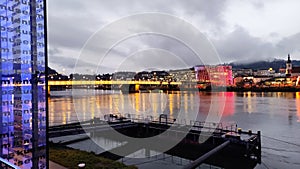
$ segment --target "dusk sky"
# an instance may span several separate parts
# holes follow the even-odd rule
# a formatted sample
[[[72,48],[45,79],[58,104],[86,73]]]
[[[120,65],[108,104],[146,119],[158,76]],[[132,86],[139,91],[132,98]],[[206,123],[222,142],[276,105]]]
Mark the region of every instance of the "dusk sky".
[[[300,59],[300,24],[299,20],[300,12],[299,8],[300,1],[296,0],[220,0],[153,0],[149,1],[139,0],[52,0],[48,2],[48,24],[49,66],[61,73],[69,74],[75,71],[83,73],[102,73],[125,70],[138,71],[148,69],[171,69],[189,67],[202,63],[192,57],[193,53],[181,43],[171,38],[154,35],[149,35],[135,36],[127,39],[121,42],[101,61],[92,54],[82,57],[82,51],[87,50],[91,53],[98,53],[109,49],[104,49],[100,42],[97,46],[85,45],[98,32],[106,26],[127,16],[143,13],[152,12],[167,14],[180,18],[191,24],[201,32],[211,42],[219,56],[219,62],[223,63],[227,63],[235,61],[240,62],[248,62],[260,60],[285,59],[290,52],[292,59]],[[122,27],[115,31],[123,31],[127,28]],[[113,36],[111,32],[106,38]],[[164,27],[163,23],[156,26]],[[192,40],[196,37],[186,37]],[[142,23],[136,27],[143,27]],[[76,65],[77,59],[79,64]]]

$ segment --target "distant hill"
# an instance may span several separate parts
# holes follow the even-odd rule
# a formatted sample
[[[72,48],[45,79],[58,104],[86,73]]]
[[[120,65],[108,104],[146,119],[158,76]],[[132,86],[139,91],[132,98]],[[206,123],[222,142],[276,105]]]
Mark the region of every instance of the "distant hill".
[[[234,70],[239,69],[250,69],[257,70],[273,68],[276,72],[281,68],[285,68],[286,66],[286,60],[282,60],[276,59],[272,61],[259,61],[251,63],[229,63],[231,64],[228,64],[232,66]],[[292,63],[293,66],[300,66],[300,61],[296,60],[293,60]]]
[[[233,70],[242,69],[247,69],[258,70],[267,69],[271,68],[277,72],[281,68],[285,68],[286,66],[286,60],[274,59],[276,60],[270,61],[258,61],[250,63],[239,63],[237,62],[229,63],[233,68]],[[292,60],[292,65],[295,66],[300,66],[300,60]],[[51,74],[58,74],[56,70],[52,69],[49,66],[48,69],[48,73]]]

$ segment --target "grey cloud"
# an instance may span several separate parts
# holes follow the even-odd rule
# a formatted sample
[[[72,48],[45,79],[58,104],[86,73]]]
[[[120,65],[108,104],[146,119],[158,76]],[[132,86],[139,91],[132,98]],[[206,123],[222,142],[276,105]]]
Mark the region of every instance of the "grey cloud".
[[[291,36],[287,37],[283,39],[278,43],[277,48],[280,50],[277,52],[282,51],[286,53],[294,53],[299,55],[300,53],[300,33],[296,33],[298,34],[295,34]]]
[[[239,26],[236,30],[225,36],[221,39],[217,40],[213,40],[217,50],[219,53],[221,57],[222,61],[230,61],[241,60],[254,61],[263,59],[268,57],[272,57],[269,55],[272,54],[273,48],[272,44],[270,43],[263,42],[260,38],[254,37],[251,36],[244,28],[240,27]]]
[[[48,2],[49,42],[50,48],[49,56],[50,65],[54,65],[57,67],[65,67],[71,71],[74,66],[75,62],[67,55],[70,50],[79,54],[80,50],[91,35],[102,28],[106,24],[122,17],[137,13],[152,12],[161,12],[166,13],[187,19],[192,19],[198,22],[205,20],[219,29],[219,25],[224,23],[221,18],[221,14],[226,2],[222,0],[215,0],[207,2],[206,0],[176,1],[170,0],[162,1],[158,0],[150,1],[128,0],[113,0],[109,1],[99,0],[91,0],[87,1],[77,0],[66,0],[62,1],[58,0],[52,0]],[[89,58],[80,58],[80,62],[77,66],[81,67],[79,71],[85,71],[83,67],[93,65],[91,64],[99,64],[99,58],[100,60],[100,65],[110,67],[117,66],[112,63],[120,60],[139,49],[130,49],[129,45],[123,48],[130,51],[127,52],[116,50],[111,51],[108,61],[101,62],[100,56],[91,53],[100,53],[108,50],[101,47],[101,44],[94,44],[86,47],[84,50],[88,50],[90,54],[95,57]],[[144,38],[142,41],[133,42],[130,44],[142,47],[140,46],[156,47],[162,49],[168,50],[175,53],[185,60],[185,61],[190,67],[195,61],[189,57],[183,57],[187,55],[191,56],[192,55],[182,44],[174,43],[169,40],[163,39]],[[59,59],[54,56],[60,56],[60,55],[65,57]],[[126,31],[121,28],[117,31]],[[156,26],[161,26],[163,30],[163,24]],[[98,67],[94,65],[93,68]],[[110,69],[101,69],[106,70]]]
[[[89,31],[84,25],[85,23],[75,18],[63,19],[63,17],[52,17],[49,21],[49,39],[50,47],[54,47],[58,48],[64,47],[74,49],[78,49],[82,48],[87,39],[91,36],[92,32]]]
[[[124,53],[120,53],[120,55],[127,56],[126,60],[127,64],[129,59],[136,65],[145,65],[150,64],[150,67],[157,68],[165,68],[169,67],[176,68],[174,67],[181,68],[191,67],[196,64],[200,64],[202,63],[200,58],[194,54],[190,48],[181,42],[176,40],[169,37],[162,36],[156,35],[143,35],[145,36],[140,36],[129,40],[119,46],[116,47],[116,51],[120,48],[126,48],[131,50]],[[129,58],[128,57],[135,55],[133,56],[135,57]]]
[[[209,43],[206,43],[207,41],[205,37],[201,35],[197,29],[190,24],[179,19],[168,15],[152,14],[147,14],[143,15],[136,15],[125,19],[110,25],[93,36],[93,37],[85,47],[81,57],[91,63],[99,62],[100,59],[102,64],[109,65],[114,68],[119,66],[116,62],[120,62],[127,56],[138,50],[148,48],[155,48],[167,50],[180,56],[190,68],[196,64],[201,64],[201,61],[199,57],[192,53],[188,46],[191,45],[196,50],[202,54],[201,58],[206,61],[210,61],[214,59],[214,57],[208,57],[211,48],[207,48]],[[108,56],[104,56],[104,61],[102,57],[106,52],[110,52]],[[117,45],[113,50],[111,48],[114,44]],[[158,67],[160,63],[159,60],[157,60]],[[150,60],[146,59],[143,61],[146,62]],[[121,42],[121,38],[125,38]],[[170,58],[170,65],[172,61]],[[135,34],[140,33],[142,34]]]
[[[217,24],[219,26],[223,26],[221,25],[225,24],[222,18],[222,12],[226,6],[227,1],[225,0],[214,0],[210,1],[204,0],[195,0],[193,1],[175,1],[179,4],[177,4],[177,8],[179,8],[183,7],[185,10],[186,8],[185,13],[189,16],[197,15],[202,16],[205,18],[205,21]],[[175,11],[176,9],[176,8],[174,9]]]
[[[225,36],[221,39],[213,40],[217,50],[220,55],[223,62],[239,61],[240,62],[251,62],[270,59],[277,58],[286,59],[286,54],[290,53],[295,56],[295,55],[300,54],[300,33],[291,36],[283,39],[277,43],[273,44],[265,41],[261,38],[252,36],[243,28],[239,26],[236,30]]]
[[[53,48],[48,49],[48,54],[50,57],[56,55],[60,54],[62,52],[57,48],[53,47]]]
[[[227,32],[229,28],[223,14],[228,8],[228,3],[231,0],[192,0],[188,1],[172,0],[155,0],[151,1],[131,0],[91,0],[87,1],[81,0],[52,0],[48,2],[49,34],[49,43],[50,47],[49,56],[50,65],[54,65],[57,67],[67,67],[71,70],[76,62],[69,56],[79,54],[80,50],[91,35],[111,22],[126,16],[139,13],[150,12],[160,12],[165,13],[179,17],[191,22],[212,41],[220,55],[222,62],[239,61],[249,61],[262,60],[281,56],[285,57],[287,53],[296,54],[300,55],[299,46],[300,35],[296,34],[285,38],[276,43],[267,42],[264,38],[252,36],[246,28],[238,27],[230,33]],[[90,54],[94,56],[93,58],[80,58],[79,71],[86,71],[87,67],[97,70],[98,64],[105,67],[98,70],[111,71],[118,66],[112,62],[123,60],[137,50],[148,48],[160,48],[171,52],[179,56],[189,65],[202,63],[191,58],[196,57],[182,44],[170,39],[155,37],[141,37],[140,39],[136,38],[123,43],[110,52],[109,57],[101,62],[100,57],[96,54],[109,50],[102,47],[101,43],[88,46],[84,49]],[[258,10],[264,10],[271,1],[265,1],[253,0],[249,3]],[[270,32],[269,37],[277,40],[283,36],[275,32]],[[120,27],[118,31],[131,31]],[[57,55],[64,57],[58,59]],[[150,59],[145,58],[145,63]],[[158,27],[164,27],[161,23]],[[193,41],[193,36],[189,38]],[[74,53],[69,54],[70,50]],[[135,59],[131,62],[137,62]]]
[[[141,71],[146,70],[150,68],[158,70],[163,70],[183,68],[187,68],[188,66],[183,62],[181,58],[170,52],[165,50],[157,49],[147,49],[149,50],[145,50],[139,51],[137,52],[125,59],[120,64],[118,68],[118,70],[134,71]]]
[[[132,66],[133,71],[140,69],[138,65],[148,65],[154,68],[171,68],[175,69],[177,64],[177,68],[184,68],[191,67],[197,65],[203,64],[202,59],[207,60],[207,59],[203,57],[208,57],[204,53],[200,56],[194,53],[190,47],[182,42],[171,37],[165,36],[158,34],[144,34],[129,38],[121,42],[115,46],[111,50],[107,50],[108,52],[106,56],[99,56],[99,54],[104,52],[101,51],[105,49],[99,48],[97,50],[94,44],[98,44],[96,40],[95,43],[92,43],[92,47],[86,46],[87,48],[82,57],[85,57],[86,61],[92,63],[99,63],[99,65],[105,65],[111,67],[118,70],[121,63],[126,62],[126,64],[136,65],[137,69]],[[159,49],[166,52],[158,52]],[[95,56],[88,58],[84,56]],[[193,37],[188,37],[187,39],[195,38]],[[172,55],[168,54],[167,52],[172,53]],[[135,54],[140,52],[143,54]],[[161,56],[157,57],[159,53]],[[94,53],[92,53],[94,49]],[[153,51],[152,53],[149,51]]]
[[[76,59],[71,57],[57,56],[52,55],[49,59],[51,60],[49,66],[52,68],[59,70],[65,69],[65,73],[67,74],[74,73],[81,73],[79,72],[86,73],[92,73],[107,72],[111,72],[115,71],[111,68],[104,66],[99,66],[98,64],[94,63],[90,63],[83,60],[78,60]]]
[[[82,46],[89,36],[105,24],[121,17],[142,12],[160,12],[172,14],[180,17],[180,11],[189,18],[189,16],[199,18],[203,17],[208,22],[212,22],[218,25],[223,22],[221,18],[221,12],[225,5],[225,0],[215,0],[209,1],[203,0],[181,1],[175,1],[171,0],[163,1],[155,0],[157,1],[121,0],[113,0],[109,1],[99,0],[89,0],[88,2],[80,0],[66,0],[62,1],[58,0],[52,0],[48,2],[49,10],[49,35],[50,45],[55,45],[63,47],[71,47],[76,49],[80,46]]]
[[[74,64],[75,66],[76,60],[74,59],[69,57],[59,56],[58,56],[53,55],[49,56],[50,63],[49,66],[54,68],[56,67],[68,69],[74,69]]]
[[[137,36],[127,39],[114,47],[110,50],[107,50],[108,52],[106,56],[100,56],[96,54],[102,53],[103,48],[91,47],[87,46],[88,53],[94,52],[96,53],[89,55],[94,57],[85,58],[86,53],[82,58],[84,57],[86,62],[92,63],[96,63],[102,66],[106,66],[110,67],[114,69],[120,69],[120,64],[127,64],[131,65],[132,71],[140,70],[143,65],[148,65],[154,68],[166,68],[170,67],[175,68],[175,64],[179,68],[193,67],[196,64],[201,64],[199,57],[194,54],[191,50],[181,42],[167,37],[156,35],[141,35]],[[169,58],[171,57],[170,53],[172,53],[173,58]],[[159,49],[166,52],[157,51]],[[90,49],[94,49],[94,51]],[[161,56],[157,55],[161,54]],[[177,61],[180,60],[180,62]]]
[[[255,0],[251,2],[253,3],[252,4],[254,7],[255,8],[261,9],[264,8],[265,4],[264,5],[264,1],[259,0]]]

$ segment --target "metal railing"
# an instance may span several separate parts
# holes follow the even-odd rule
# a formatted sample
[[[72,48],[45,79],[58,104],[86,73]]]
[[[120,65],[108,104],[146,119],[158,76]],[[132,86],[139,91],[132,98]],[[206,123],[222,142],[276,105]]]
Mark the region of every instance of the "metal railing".
[[[157,117],[149,115],[139,115],[127,113],[125,114],[116,113],[118,114],[106,114],[101,118],[96,118],[82,122],[76,122],[78,123],[64,125],[54,126],[50,127],[50,131],[52,130],[59,129],[63,129],[61,128],[67,129],[71,128],[72,129],[77,126],[80,127],[78,126],[84,127],[82,128],[88,127],[93,124],[95,125],[99,125],[103,123],[104,122],[119,122],[123,121],[124,122],[128,121],[136,123],[151,123],[167,125],[185,126],[190,128],[192,130],[196,131],[200,131],[212,133],[237,132],[237,124],[235,123],[221,122],[223,123],[210,122],[206,122],[196,121],[190,120],[189,124],[188,124],[186,119],[181,119],[169,118],[166,114],[162,114]]]

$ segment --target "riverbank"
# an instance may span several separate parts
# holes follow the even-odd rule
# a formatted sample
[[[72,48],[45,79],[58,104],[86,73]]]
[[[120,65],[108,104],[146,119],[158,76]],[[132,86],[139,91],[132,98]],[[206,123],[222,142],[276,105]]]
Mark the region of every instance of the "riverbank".
[[[227,91],[240,92],[249,92],[247,91],[256,92],[295,92],[300,91],[300,88],[298,87],[294,87],[290,86],[292,87],[250,87],[246,88],[234,87],[227,87]]]
[[[94,153],[87,152],[71,148],[55,143],[50,142],[49,145],[49,152],[50,160],[60,165],[70,169],[76,169],[78,168],[78,164],[83,163],[86,165],[85,169],[103,168],[104,169],[116,168],[121,169],[137,169],[137,167],[133,166],[126,166],[126,165],[119,162],[104,158],[99,156]]]
[[[209,91],[220,92],[255,92],[299,92],[300,90],[300,88],[298,87],[291,86],[287,87],[254,87],[256,86],[250,87],[235,87],[229,86],[231,87],[209,87],[201,89],[198,90],[201,91],[206,91],[211,92]]]

